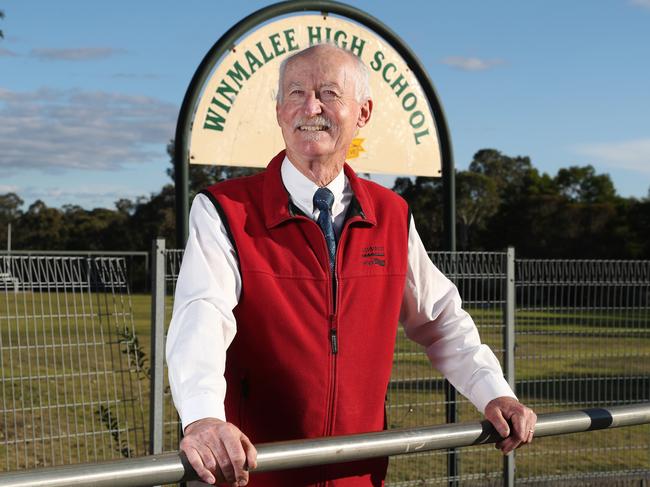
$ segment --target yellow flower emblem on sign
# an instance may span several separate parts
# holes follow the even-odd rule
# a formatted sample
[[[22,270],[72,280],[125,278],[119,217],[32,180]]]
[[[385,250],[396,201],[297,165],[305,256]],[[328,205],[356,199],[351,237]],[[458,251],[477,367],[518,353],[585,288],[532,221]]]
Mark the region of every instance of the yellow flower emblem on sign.
[[[366,152],[362,145],[364,138],[354,138],[351,142],[350,146],[347,153],[346,159],[350,159],[357,158],[361,152]]]

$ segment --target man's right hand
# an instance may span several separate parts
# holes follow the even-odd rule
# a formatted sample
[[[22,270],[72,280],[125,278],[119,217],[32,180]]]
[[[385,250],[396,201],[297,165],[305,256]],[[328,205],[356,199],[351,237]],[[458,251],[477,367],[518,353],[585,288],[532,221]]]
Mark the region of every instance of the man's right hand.
[[[184,435],[179,447],[184,453],[201,480],[209,484],[224,483],[234,486],[242,486],[248,483],[249,474],[245,466],[247,461],[250,468],[256,468],[257,451],[248,438],[234,425],[215,418],[205,418],[192,423],[185,428]]]

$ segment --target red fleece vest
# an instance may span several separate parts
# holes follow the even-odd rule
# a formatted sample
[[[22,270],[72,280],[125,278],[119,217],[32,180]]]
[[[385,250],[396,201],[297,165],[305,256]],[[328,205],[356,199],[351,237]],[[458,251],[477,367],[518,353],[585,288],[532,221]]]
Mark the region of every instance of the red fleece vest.
[[[407,265],[408,211],[406,203],[396,194],[371,182],[359,179],[347,164],[344,171],[355,193],[337,247],[335,277],[330,272],[325,239],[317,223],[305,216],[292,204],[281,179],[282,152],[273,159],[265,171],[255,176],[231,180],[212,186],[206,191],[224,220],[237,252],[242,280],[242,293],[234,312],[237,322],[237,335],[227,352],[226,375],[226,416],[256,443],[383,430],[385,426],[384,400],[391,371],[394,345]],[[251,476],[250,486],[277,487],[323,485],[358,487],[383,485],[388,459],[366,461]]]

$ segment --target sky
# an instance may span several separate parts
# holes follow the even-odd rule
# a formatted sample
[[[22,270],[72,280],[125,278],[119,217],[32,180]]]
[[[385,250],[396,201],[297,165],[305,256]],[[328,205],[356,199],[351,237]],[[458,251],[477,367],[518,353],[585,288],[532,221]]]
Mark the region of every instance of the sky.
[[[116,200],[151,195],[168,182],[166,144],[173,138],[179,107],[193,74],[210,47],[237,21],[272,2],[207,0],[161,1],[0,0],[0,9],[6,14],[0,23],[5,38],[0,40],[0,193],[16,192],[28,205],[39,198],[49,206],[113,207]],[[499,1],[351,0],[347,2],[384,22],[410,46],[428,71],[444,108],[451,135],[456,166],[466,170],[476,150],[491,147],[511,156],[529,156],[537,169],[554,176],[560,167],[592,164],[599,173],[608,173],[621,196],[647,197],[650,189],[650,0],[505,0]]]

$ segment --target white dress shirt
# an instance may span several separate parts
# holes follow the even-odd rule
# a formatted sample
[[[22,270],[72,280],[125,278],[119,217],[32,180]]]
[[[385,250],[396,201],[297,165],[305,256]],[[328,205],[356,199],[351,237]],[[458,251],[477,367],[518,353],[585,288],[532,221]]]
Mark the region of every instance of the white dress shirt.
[[[167,337],[166,352],[172,396],[184,427],[202,418],[211,417],[225,420],[224,402],[226,393],[225,370],[226,350],[236,334],[236,322],[233,312],[239,298],[242,284],[235,253],[225,227],[212,203],[206,196],[198,194],[191,205],[189,235],[176,287],[173,314]],[[456,287],[431,262],[411,218],[408,245],[408,267],[400,316],[400,320],[407,336],[422,346],[432,364],[465,396],[482,412],[489,401],[500,396],[516,397],[504,378],[498,361],[490,349],[481,343],[474,321],[461,307],[461,300]],[[294,204],[302,211],[316,220],[320,211],[313,207],[313,196],[318,186],[300,173],[286,157],[281,168],[282,180]],[[346,176],[342,170],[328,186],[334,195],[332,214],[335,233],[339,236],[353,194]]]

